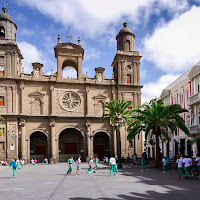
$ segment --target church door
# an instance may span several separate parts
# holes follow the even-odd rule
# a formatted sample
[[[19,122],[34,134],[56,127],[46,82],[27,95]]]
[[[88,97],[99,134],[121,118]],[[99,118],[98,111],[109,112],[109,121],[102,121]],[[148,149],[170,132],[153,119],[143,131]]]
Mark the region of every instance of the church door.
[[[65,146],[65,154],[77,154],[77,144],[75,143],[66,143]]]
[[[36,146],[36,155],[46,155],[46,150],[45,146]]]

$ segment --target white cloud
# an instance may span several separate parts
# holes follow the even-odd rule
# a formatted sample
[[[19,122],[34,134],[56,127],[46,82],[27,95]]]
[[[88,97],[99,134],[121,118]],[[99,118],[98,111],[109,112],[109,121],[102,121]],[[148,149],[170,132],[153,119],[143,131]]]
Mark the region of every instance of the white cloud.
[[[177,79],[180,75],[176,74],[178,75],[171,74],[167,74],[160,77],[157,81],[153,82],[150,82],[146,84],[145,83],[142,89],[142,104],[146,102],[148,102],[152,99],[156,97],[160,97],[161,94],[163,89],[169,85],[171,83]]]
[[[87,47],[86,46],[85,51],[84,60],[86,61],[94,59],[96,59],[100,58],[100,54],[101,54],[99,50],[95,48]]]
[[[21,5],[27,5],[38,10],[45,15],[51,18],[60,23],[67,28],[68,24],[74,30],[81,32],[88,37],[94,37],[98,38],[98,36],[104,34],[108,35],[110,34],[112,35],[115,30],[114,26],[120,22],[123,23],[122,19],[127,19],[132,22],[132,25],[134,25],[148,21],[150,14],[159,14],[162,10],[166,9],[173,14],[182,12],[188,8],[188,0],[148,0],[124,0],[123,2],[120,0],[91,0],[67,0],[59,0],[59,4],[57,0],[28,0],[20,0],[17,2]]]
[[[27,37],[31,37],[35,35],[35,31],[33,30],[32,30],[25,28],[21,28],[20,30],[19,28],[20,35],[27,36]]]
[[[42,70],[45,71],[51,69],[55,69],[56,64],[50,60],[49,60],[45,54],[43,54],[41,50],[40,50],[35,46],[27,42],[23,41],[19,42],[18,41],[18,45],[22,54],[24,58],[22,61],[22,67],[24,68],[24,72],[28,74],[30,74],[32,71],[32,64],[30,63],[38,62],[43,64],[45,68]]]
[[[144,52],[142,53],[144,58],[152,62],[159,68],[166,72],[182,72],[188,69],[200,60],[200,46],[199,48],[200,40],[200,28],[199,24],[198,19],[200,19],[200,7],[196,7],[194,6],[188,11],[175,18],[167,24],[160,26],[154,31],[153,35],[147,37],[144,41]]]

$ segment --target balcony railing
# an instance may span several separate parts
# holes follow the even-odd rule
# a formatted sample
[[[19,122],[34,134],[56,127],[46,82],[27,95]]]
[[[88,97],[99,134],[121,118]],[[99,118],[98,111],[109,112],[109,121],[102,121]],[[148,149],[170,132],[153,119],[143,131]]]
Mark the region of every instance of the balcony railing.
[[[200,133],[200,125],[194,125],[189,128],[190,130],[191,135],[192,134],[196,134]]]
[[[198,93],[192,96],[188,99],[188,104],[189,106],[195,104],[199,103],[200,101],[200,93]]]

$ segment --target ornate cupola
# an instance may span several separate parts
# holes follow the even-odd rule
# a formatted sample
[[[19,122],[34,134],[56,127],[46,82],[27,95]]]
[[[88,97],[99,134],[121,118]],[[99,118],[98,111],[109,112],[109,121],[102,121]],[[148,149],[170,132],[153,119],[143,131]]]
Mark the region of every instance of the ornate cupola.
[[[121,29],[116,37],[117,43],[117,52],[114,59],[112,64],[114,75],[115,82],[118,84],[134,86],[139,86],[140,84],[140,61],[141,57],[139,54],[139,52],[135,51],[134,45],[135,36],[131,30],[127,27],[127,23],[125,22],[122,29]]]
[[[118,35],[116,36],[117,44],[117,50],[122,51],[134,51],[134,42],[135,36],[131,30],[127,27],[127,23],[126,22],[123,24],[123,28],[120,31]]]
[[[12,78],[14,78],[21,75],[21,61],[23,58],[19,49],[16,42],[16,34],[17,26],[14,22],[12,18],[7,13],[8,9],[4,6],[2,9],[2,13],[0,13],[0,62],[0,76]]]

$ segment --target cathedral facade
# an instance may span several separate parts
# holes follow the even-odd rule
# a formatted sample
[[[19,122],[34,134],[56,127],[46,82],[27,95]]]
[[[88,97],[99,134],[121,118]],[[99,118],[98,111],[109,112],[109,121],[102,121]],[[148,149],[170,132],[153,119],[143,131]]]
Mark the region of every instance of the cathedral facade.
[[[95,155],[101,159],[105,156],[113,154],[117,155],[116,134],[114,127],[110,125],[109,119],[102,121],[101,118],[104,112],[104,103],[116,99],[130,101],[136,109],[141,103],[140,64],[141,55],[134,48],[134,44],[135,36],[125,23],[116,38],[117,42],[117,52],[112,63],[114,77],[107,80],[103,73],[105,69],[100,67],[95,69],[95,78],[89,78],[82,73],[82,64],[84,57],[84,50],[81,46],[80,37],[75,45],[69,41],[61,44],[59,36],[54,50],[57,61],[57,72],[46,75],[43,72],[43,64],[39,63],[32,63],[33,70],[29,74],[25,74],[22,67],[23,57],[16,43],[16,34],[17,26],[12,19],[7,13],[5,6],[0,14],[0,114],[4,119],[0,121],[2,129],[0,140],[0,159],[9,160],[15,156],[23,158],[29,162],[30,159],[35,158],[41,161],[46,157],[57,162],[65,161],[70,155],[74,156],[81,155],[84,160]],[[131,143],[127,139],[128,134],[126,128],[121,126],[121,144],[122,156],[126,157],[135,153],[139,156],[142,154],[142,136],[135,138]],[[77,73],[77,78],[63,78],[63,70],[67,67],[71,67],[75,69]]]

